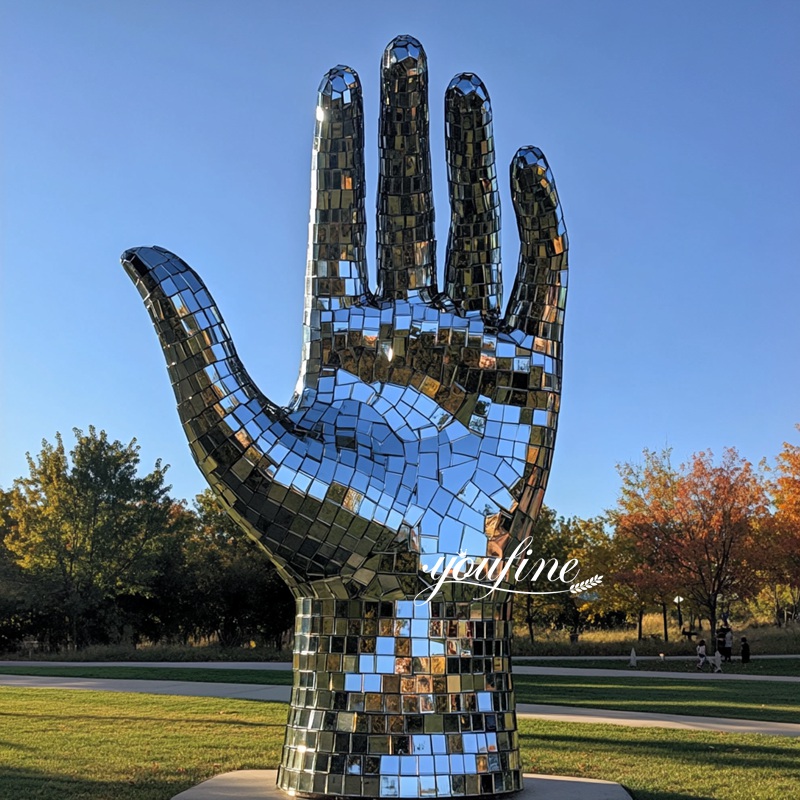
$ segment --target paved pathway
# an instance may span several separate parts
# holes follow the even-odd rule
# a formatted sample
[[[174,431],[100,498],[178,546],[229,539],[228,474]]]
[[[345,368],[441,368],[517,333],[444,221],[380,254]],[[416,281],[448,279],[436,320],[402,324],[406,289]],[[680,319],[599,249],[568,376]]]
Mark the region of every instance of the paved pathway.
[[[512,671],[518,675],[605,677],[636,677],[685,680],[709,680],[713,681],[726,680],[762,681],[800,683],[800,676],[782,676],[700,672],[661,672],[642,670],[632,670],[568,667],[526,666],[515,666]],[[238,670],[242,669],[291,671],[292,666],[290,662],[75,662],[62,661],[54,662],[30,661],[0,661],[0,667],[71,667],[76,668],[115,667],[210,669],[225,669]]]
[[[548,656],[512,656],[513,661],[531,660],[536,661],[582,661],[628,661],[630,656],[626,655],[604,656],[576,655]],[[800,654],[758,654],[757,659],[800,659]],[[696,661],[696,655],[692,654],[685,655],[666,655],[664,660],[671,661]],[[662,660],[659,655],[637,655],[637,660],[644,661],[651,661]],[[738,662],[739,658],[734,655],[734,662]]]
[[[688,716],[531,704],[518,704],[517,710],[520,717],[576,722],[610,724],[640,727],[661,727],[743,733],[754,733],[795,737],[800,736],[800,724],[695,716]],[[0,675],[0,686],[128,692],[186,696],[212,697],[282,702],[289,702],[290,686],[268,686],[248,684],[174,681],[73,678],[34,676]]]
[[[538,666],[534,667],[514,666],[513,673],[518,675],[606,677],[631,677],[651,679],[699,680],[718,681],[732,680],[747,681],[763,681],[793,683],[800,683],[800,676],[751,675],[747,674],[719,673],[698,671],[692,672],[668,672],[627,669],[609,669],[569,667],[554,667]]]
[[[796,737],[800,737],[800,724],[698,716],[664,714],[615,710],[582,708],[578,707],[536,704],[517,704],[518,716],[525,718],[531,718],[555,721],[621,725],[633,727],[652,727],[691,730],[700,730],[747,734],[758,734]]]

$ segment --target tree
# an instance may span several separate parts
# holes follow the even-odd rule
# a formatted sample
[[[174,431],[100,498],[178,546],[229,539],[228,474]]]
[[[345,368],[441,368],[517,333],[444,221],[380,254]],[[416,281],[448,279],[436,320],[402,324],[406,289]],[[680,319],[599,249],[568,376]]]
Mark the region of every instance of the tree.
[[[130,632],[134,645],[144,640],[154,643],[166,642],[186,644],[195,631],[198,603],[195,578],[187,559],[187,550],[199,527],[198,515],[182,501],[173,502],[169,510],[168,528],[156,547],[152,549],[149,558],[143,559],[139,571],[140,580],[129,586],[117,596],[116,603],[123,623]]]
[[[554,552],[554,549],[562,550],[560,546],[556,548],[556,527],[557,523],[555,511],[544,505],[541,509],[531,534],[536,547],[536,557],[541,557],[547,559],[561,557],[561,553]],[[535,623],[544,619],[547,615],[543,613],[543,598],[532,594],[525,594],[518,597],[514,607],[517,614],[526,624],[530,641],[535,641]],[[516,588],[525,591],[534,591],[542,589],[529,581],[519,581]]]
[[[781,584],[786,588],[792,607],[792,616],[796,617],[800,606],[800,446],[784,442],[782,452],[778,455],[775,471],[777,476],[770,486],[775,508],[775,535],[773,544],[768,553],[771,558],[769,572],[775,584]],[[779,590],[776,585],[774,590],[776,602],[776,623],[780,624]]]
[[[641,556],[632,584],[644,578],[643,591],[653,593],[665,607],[673,588],[685,592],[696,608],[709,619],[713,636],[716,630],[720,599],[750,596],[756,590],[759,550],[765,545],[759,538],[770,531],[767,494],[764,479],[747,460],[740,458],[735,449],[727,449],[718,465],[710,452],[701,452],[693,456],[690,463],[676,470],[671,463],[669,449],[658,453],[645,450],[643,464],[623,464],[619,468],[622,479],[621,495],[613,515],[617,537],[633,546]]]
[[[657,587],[651,579],[650,571],[646,565],[646,557],[637,539],[624,535],[618,528],[612,536],[600,528],[587,553],[583,556],[582,563],[592,563],[592,569],[607,577],[597,591],[598,599],[592,603],[594,613],[606,614],[622,611],[635,614],[637,621],[637,636],[640,641],[643,637],[643,620],[645,611],[656,602]],[[609,515],[609,524],[614,524],[614,512]]]
[[[0,652],[11,649],[20,642],[27,631],[28,617],[23,574],[4,543],[15,527],[11,511],[11,493],[0,489]]]
[[[49,630],[55,642],[66,641],[72,648],[108,639],[117,614],[116,597],[126,592],[134,592],[147,581],[147,569],[162,537],[168,529],[171,504],[164,481],[166,469],[158,460],[152,472],[138,477],[139,449],[134,438],[127,446],[90,427],[87,435],[75,428],[76,447],[67,456],[61,435],[57,433],[55,445],[43,440],[41,452],[35,459],[27,453],[29,476],[15,481],[10,494],[10,514],[15,524],[4,540],[16,563],[37,583],[41,593],[40,612],[57,617],[62,630]]]
[[[615,579],[630,595],[638,615],[638,640],[643,639],[643,616],[648,607],[658,606],[662,613],[664,642],[669,640],[667,609],[678,588],[674,572],[668,568],[671,557],[671,541],[675,538],[680,476],[672,465],[669,450],[657,455],[645,450],[645,462],[640,465],[625,464],[618,467],[624,480],[618,509],[609,513],[615,532],[612,551],[616,562]]]
[[[604,517],[595,517],[587,520],[571,519],[569,524],[580,528],[580,540],[572,551],[573,557],[577,558],[581,566],[581,579],[594,575],[604,576],[604,582],[579,599],[578,610],[590,625],[603,627],[616,626],[624,623],[628,612],[636,606],[626,588],[617,581],[606,580],[607,576],[617,575],[620,565],[620,561],[615,551],[615,541],[609,530],[608,519]]]
[[[295,601],[274,567],[255,544],[241,534],[241,530],[222,508],[211,490],[207,489],[196,498],[197,528],[186,544],[186,563],[195,600],[193,615],[195,635],[216,636],[222,646],[238,646],[258,635],[280,648],[282,635],[293,625],[295,614]]]
[[[582,568],[592,565],[591,558],[585,558],[589,541],[598,522],[594,520],[584,520],[577,518],[557,518],[556,513],[547,506],[543,506],[531,534],[534,545],[532,559],[542,558],[548,566],[555,560],[563,566],[571,558],[576,558]],[[573,638],[578,638],[583,618],[581,610],[587,606],[579,598],[568,592],[556,594],[522,594],[515,599],[515,613],[517,620],[526,624],[531,642],[535,640],[535,625],[567,628]],[[515,588],[526,592],[545,591],[553,587],[540,577],[539,581],[524,579],[517,582]]]

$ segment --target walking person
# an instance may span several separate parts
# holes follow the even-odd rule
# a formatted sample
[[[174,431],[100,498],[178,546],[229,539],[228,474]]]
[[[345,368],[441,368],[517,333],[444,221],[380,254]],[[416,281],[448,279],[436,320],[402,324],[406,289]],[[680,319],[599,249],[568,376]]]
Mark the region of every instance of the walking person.
[[[746,637],[741,637],[741,664],[748,664],[750,660],[750,646],[748,642]]]
[[[725,638],[727,625],[723,622],[717,629],[715,639],[716,646],[716,650],[724,654]]]
[[[719,650],[716,650],[715,654],[712,660],[713,668],[713,673],[721,673],[723,672],[721,664],[722,664],[722,655]]]
[[[706,645],[705,640],[701,639],[698,643],[696,650],[698,660],[697,663],[697,670],[703,670],[706,663],[707,658],[706,651]]]
[[[731,629],[727,628],[725,635],[725,640],[723,652],[724,659],[727,663],[732,661],[733,634]]]

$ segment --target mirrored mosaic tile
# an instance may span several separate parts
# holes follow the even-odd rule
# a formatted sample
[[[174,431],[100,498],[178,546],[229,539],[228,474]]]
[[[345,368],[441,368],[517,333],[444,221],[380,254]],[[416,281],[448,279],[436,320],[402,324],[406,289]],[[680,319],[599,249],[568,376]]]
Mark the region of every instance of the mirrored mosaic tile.
[[[397,37],[382,58],[377,219],[377,288],[372,292],[367,282],[363,104],[357,72],[341,65],[325,75],[317,95],[301,368],[295,397],[283,408],[261,394],[239,360],[220,312],[199,277],[184,261],[161,247],[140,247],[123,254],[123,263],[145,301],[164,351],[181,419],[194,459],[230,515],[269,556],[298,599],[292,701],[279,784],[302,796],[445,797],[510,793],[522,787],[510,660],[510,606],[503,591],[477,602],[471,587],[449,585],[427,605],[414,599],[431,584],[426,570],[440,559],[461,555],[476,562],[503,557],[532,532],[550,471],[559,408],[568,242],[552,173],[540,149],[522,147],[510,164],[512,196],[521,243],[517,272],[504,315],[499,244],[500,212],[489,93],[476,75],[464,72],[452,79],[445,96],[445,132],[451,215],[443,292],[437,288],[428,115],[428,64],[423,48],[412,36]]]

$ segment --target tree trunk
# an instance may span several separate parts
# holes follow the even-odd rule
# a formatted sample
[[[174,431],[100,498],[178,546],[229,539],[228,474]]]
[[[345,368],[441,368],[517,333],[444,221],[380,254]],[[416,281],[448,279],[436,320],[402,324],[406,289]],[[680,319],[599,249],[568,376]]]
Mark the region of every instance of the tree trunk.
[[[669,641],[668,634],[668,617],[667,606],[665,602],[662,602],[663,625],[664,639],[665,644]]]
[[[533,599],[529,594],[526,598],[526,621],[530,640],[532,644],[534,641],[533,608]]]
[[[638,641],[642,641],[643,637],[643,623],[644,609],[640,607],[638,614]]]
[[[709,599],[709,624],[711,641],[715,650],[716,650],[717,622],[717,597],[712,595]]]

